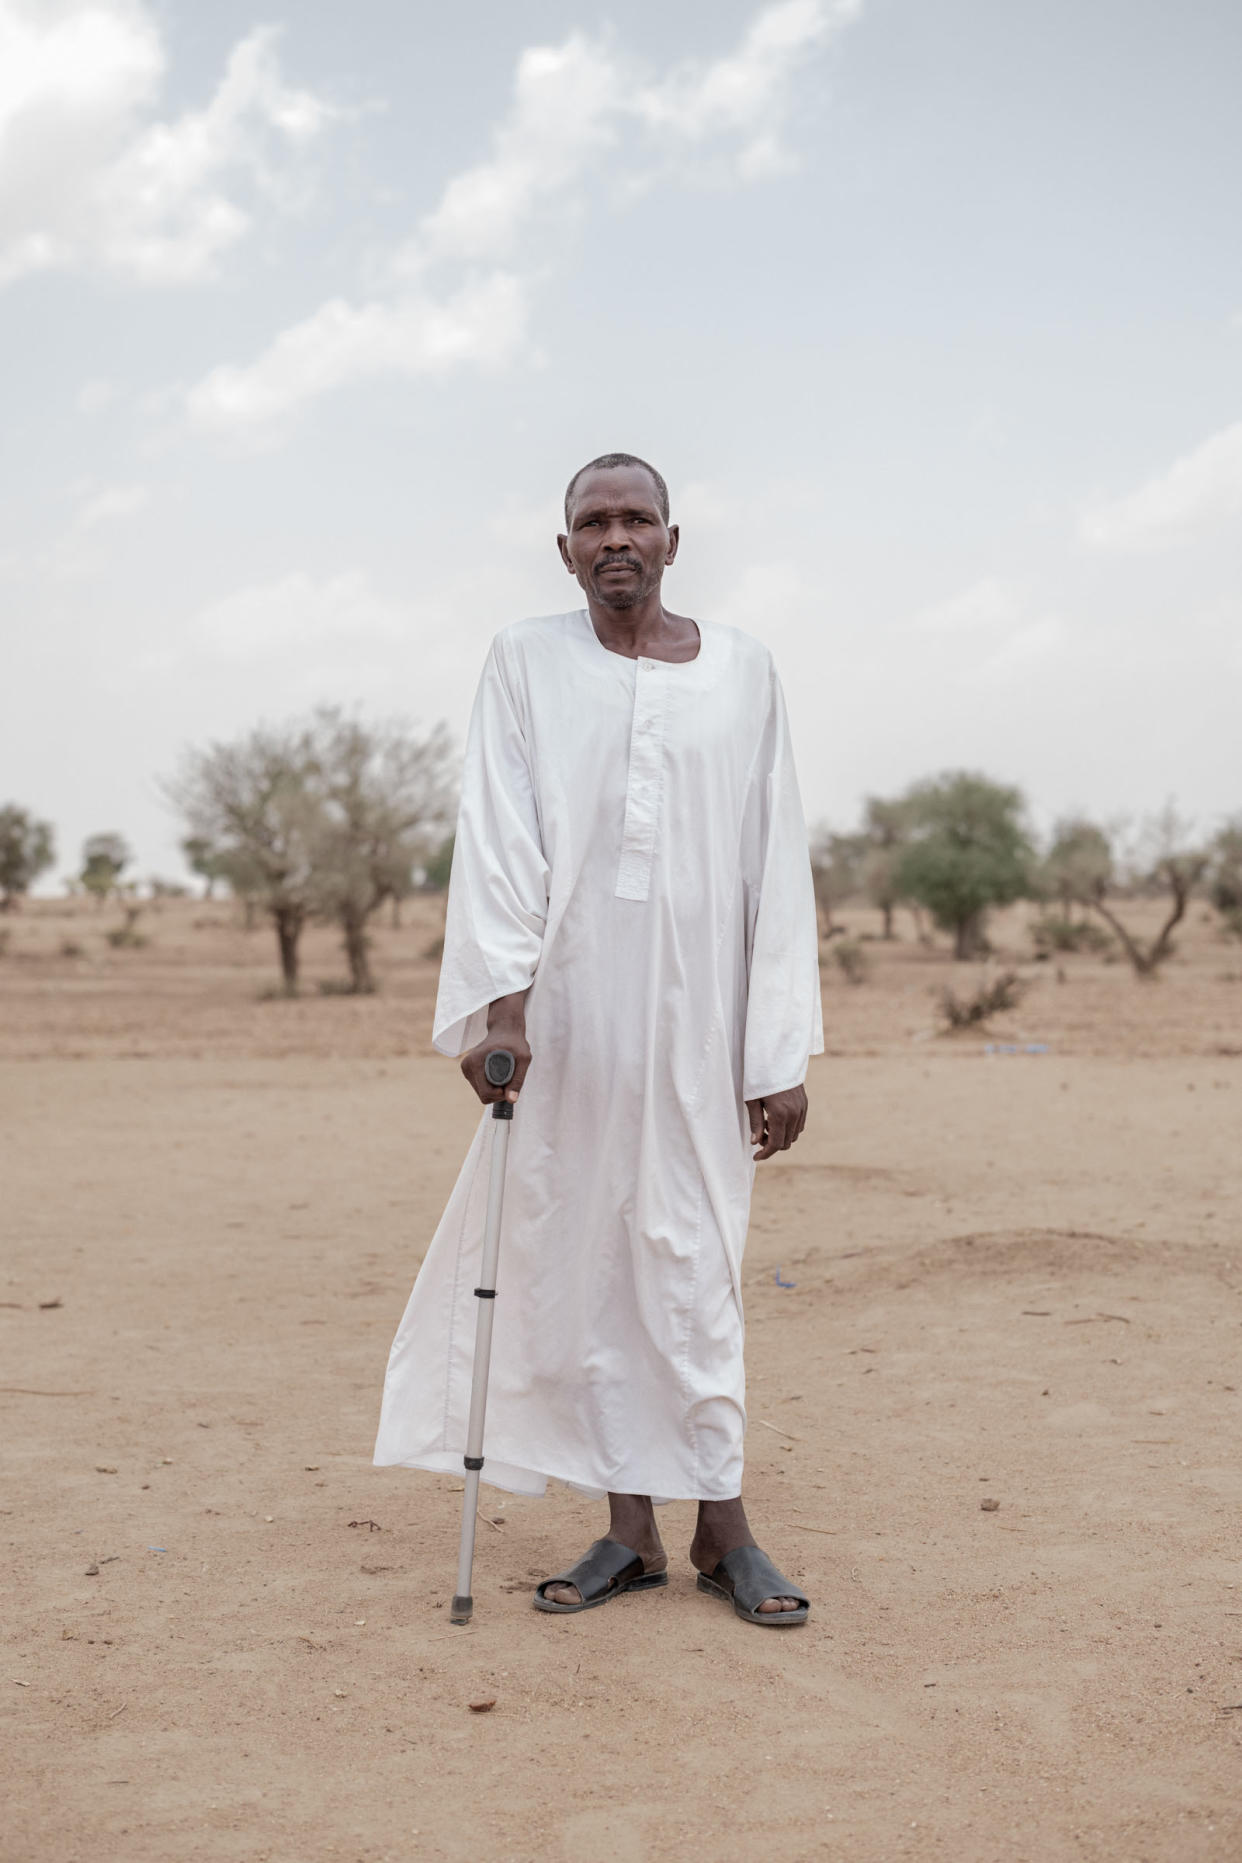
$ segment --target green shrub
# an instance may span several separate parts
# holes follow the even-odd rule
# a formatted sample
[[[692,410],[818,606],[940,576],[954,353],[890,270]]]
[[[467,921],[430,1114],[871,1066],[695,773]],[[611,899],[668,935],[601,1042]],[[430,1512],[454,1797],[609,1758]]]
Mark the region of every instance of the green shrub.
[[[1028,930],[1038,952],[1043,955],[1066,952],[1078,953],[1085,952],[1100,953],[1109,948],[1113,941],[1107,932],[1090,920],[1074,921],[1066,917],[1049,914],[1029,925]]]

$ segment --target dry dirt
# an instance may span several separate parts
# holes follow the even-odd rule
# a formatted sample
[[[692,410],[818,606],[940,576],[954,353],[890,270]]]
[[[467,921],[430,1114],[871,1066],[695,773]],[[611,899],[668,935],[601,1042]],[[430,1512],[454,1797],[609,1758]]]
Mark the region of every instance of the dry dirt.
[[[797,1151],[760,1169],[747,1263],[751,1416],[747,1496],[766,1545],[815,1599],[806,1630],[763,1635],[696,1591],[685,1556],[691,1509],[665,1510],[672,1584],[566,1623],[532,1612],[529,1589],[601,1530],[597,1510],[562,1490],[534,1503],[485,1492],[470,1628],[447,1624],[460,1500],[453,1481],[368,1465],[389,1338],[476,1117],[456,1070],[427,1051],[435,906],[379,940],[384,994],[366,1002],[315,993],[341,966],[328,933],[308,938],[309,994],[297,1003],[259,1000],[272,975],[268,934],[235,926],[227,906],[185,903],[143,915],[147,948],[111,951],[102,937],[118,915],[44,903],[10,918],[0,978],[5,1657],[0,1673],[3,1863],[303,1863],[399,1860],[947,1859],[954,1863],[1235,1863],[1242,1854],[1242,1191],[1242,956],[1195,913],[1177,960],[1154,986],[1094,956],[1023,968],[1034,984],[1020,1010],[981,1035],[938,1037],[933,997],[954,970],[941,948],[867,945],[870,979],[855,989],[825,962],[829,1054],[811,1067],[813,1121]],[[1030,947],[1014,914],[1000,933],[1017,955]]]

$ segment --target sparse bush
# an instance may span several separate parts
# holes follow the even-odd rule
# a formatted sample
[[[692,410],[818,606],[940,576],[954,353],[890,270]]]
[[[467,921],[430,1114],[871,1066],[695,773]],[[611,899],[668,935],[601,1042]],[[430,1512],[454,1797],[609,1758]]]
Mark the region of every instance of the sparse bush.
[[[848,984],[857,986],[866,983],[869,973],[869,963],[866,953],[857,939],[845,938],[835,941],[831,948],[834,960]]]
[[[1028,985],[1015,971],[1008,970],[992,978],[984,978],[972,994],[959,998],[950,986],[941,991],[940,1002],[941,1013],[948,1031],[980,1026],[993,1016],[1016,1007],[1026,993]]]
[[[1069,921],[1072,916],[1072,905],[1086,901],[1107,889],[1113,878],[1113,851],[1108,832],[1083,817],[1072,817],[1056,822],[1051,848],[1037,876],[1039,895],[1059,901],[1062,920]]]
[[[1242,816],[1229,822],[1219,832],[1212,843],[1209,888],[1212,904],[1221,915],[1226,935],[1242,938]]]
[[[125,917],[122,925],[108,930],[104,934],[107,942],[113,949],[136,949],[145,948],[151,940],[135,928],[142,909],[140,905],[130,904],[124,908]]]
[[[85,954],[84,947],[75,939],[69,937],[62,939],[59,948],[59,955],[66,959],[81,959]]]
[[[1027,928],[1040,956],[1047,957],[1053,952],[1100,953],[1108,949],[1113,942],[1108,933],[1088,919],[1077,921],[1051,914],[1035,921]]]

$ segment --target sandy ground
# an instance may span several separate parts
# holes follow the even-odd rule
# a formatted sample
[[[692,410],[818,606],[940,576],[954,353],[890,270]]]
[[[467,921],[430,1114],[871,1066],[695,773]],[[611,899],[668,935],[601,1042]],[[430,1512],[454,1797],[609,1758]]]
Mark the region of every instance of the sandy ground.
[[[685,1555],[692,1509],[664,1510],[672,1584],[571,1621],[533,1613],[529,1589],[601,1530],[597,1511],[562,1490],[534,1503],[485,1492],[470,1628],[448,1626],[460,1497],[453,1481],[368,1466],[387,1344],[476,1117],[455,1069],[426,1051],[434,907],[380,941],[381,998],[259,1002],[271,965],[266,934],[243,934],[224,907],[183,904],[142,920],[150,947],[114,953],[80,907],[34,907],[12,922],[0,973],[4,1662],[0,1672],[3,1863],[449,1859],[952,1859],[954,1863],[1235,1863],[1242,1854],[1242,1185],[1242,956],[1196,916],[1175,966],[1152,988],[1095,957],[1030,968],[1032,994],[989,1037],[1048,1053],[986,1053],[988,1036],[935,1037],[934,993],[953,973],[942,951],[870,946],[871,978],[859,989],[824,971],[830,1053],[812,1066],[813,1123],[795,1153],[761,1168],[746,1266],[751,1413],[747,1497],[768,1548],[816,1601],[806,1630],[762,1634],[696,1592]],[[340,972],[331,937],[308,940],[309,983]],[[1016,953],[1026,942],[1016,916],[1001,931]]]

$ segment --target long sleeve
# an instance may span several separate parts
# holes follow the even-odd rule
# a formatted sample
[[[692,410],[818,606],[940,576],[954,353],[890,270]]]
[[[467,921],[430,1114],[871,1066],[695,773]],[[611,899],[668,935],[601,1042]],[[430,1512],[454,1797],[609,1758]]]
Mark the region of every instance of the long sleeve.
[[[769,717],[753,773],[749,831],[745,837],[744,858],[747,867],[748,991],[744,1046],[743,1098],[750,1101],[797,1085],[804,1080],[809,1056],[824,1051],[818,956],[818,929],[806,829],[798,787],[783,693],[773,668]]]
[[[470,722],[463,770],[462,793],[451,873],[443,955],[433,1032],[434,1045],[444,1054],[457,1056],[484,1039],[488,1004],[500,997],[524,990],[533,982],[540,955],[547,912],[548,870],[541,839],[533,777],[520,714],[507,678],[502,642],[494,641],[482,674]]]

